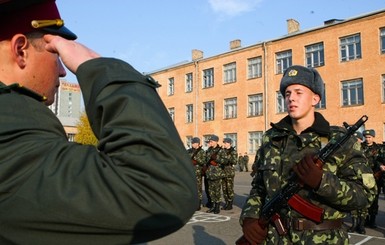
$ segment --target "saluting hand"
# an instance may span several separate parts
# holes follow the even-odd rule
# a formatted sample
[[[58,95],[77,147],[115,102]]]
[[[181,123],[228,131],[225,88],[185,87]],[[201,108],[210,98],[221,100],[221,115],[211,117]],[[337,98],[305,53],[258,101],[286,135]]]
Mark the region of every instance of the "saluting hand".
[[[44,39],[46,43],[46,50],[53,53],[57,53],[60,57],[63,63],[71,72],[75,73],[80,65],[86,61],[96,58],[100,57],[100,55],[90,49],[79,43],[74,41],[68,40],[59,36],[47,34],[48,35],[44,35]]]

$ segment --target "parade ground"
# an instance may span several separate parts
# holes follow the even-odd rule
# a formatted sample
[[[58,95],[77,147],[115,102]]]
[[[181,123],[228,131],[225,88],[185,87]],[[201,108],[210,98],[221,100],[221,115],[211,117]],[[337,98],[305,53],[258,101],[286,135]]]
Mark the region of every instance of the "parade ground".
[[[233,210],[226,211],[222,210],[219,214],[206,213],[207,208],[202,208],[202,210],[196,212],[187,224],[180,230],[168,236],[158,240],[147,243],[149,245],[183,245],[187,244],[204,245],[228,245],[235,244],[235,241],[242,235],[241,228],[238,221],[241,208],[250,190],[251,177],[249,172],[236,172],[235,181],[235,202],[233,206]],[[385,203],[384,194],[380,194],[380,202],[379,200],[380,210],[376,222],[378,227],[375,229],[366,228],[366,234],[362,235],[354,233],[349,233],[350,239],[349,244],[356,245],[379,245],[385,244]],[[345,219],[344,227],[347,229],[351,224],[350,216]]]

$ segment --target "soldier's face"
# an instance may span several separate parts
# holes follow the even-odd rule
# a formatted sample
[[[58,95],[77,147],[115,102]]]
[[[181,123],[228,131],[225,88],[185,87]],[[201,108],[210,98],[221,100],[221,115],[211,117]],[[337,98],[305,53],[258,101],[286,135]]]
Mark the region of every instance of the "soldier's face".
[[[217,146],[217,142],[212,140],[209,141],[209,146],[216,147]]]
[[[364,138],[365,136],[365,141],[367,145],[372,145],[374,141],[374,137],[370,135],[365,135]]]
[[[287,108],[288,113],[291,118],[297,120],[305,118],[310,114],[314,114],[314,106],[320,101],[320,97],[305,86],[298,84],[294,84],[287,87],[285,91],[285,100]]]

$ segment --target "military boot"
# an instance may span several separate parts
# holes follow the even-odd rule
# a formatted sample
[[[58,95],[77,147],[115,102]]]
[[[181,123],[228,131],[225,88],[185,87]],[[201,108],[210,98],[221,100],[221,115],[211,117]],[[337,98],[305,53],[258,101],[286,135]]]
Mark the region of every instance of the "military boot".
[[[214,214],[219,214],[220,212],[220,203],[214,203],[214,212],[213,210]]]
[[[362,234],[366,234],[365,225],[365,218],[363,217],[359,217],[358,220],[358,224],[356,230],[357,233]]]
[[[210,206],[212,207],[210,208],[205,212],[208,213],[213,213],[215,211],[216,203],[214,203]]]
[[[227,210],[227,208],[229,204],[229,203],[227,200],[222,208],[223,210]]]
[[[223,209],[226,210],[231,210],[234,208],[232,206],[233,202],[232,201],[228,201],[227,204],[226,208]]]
[[[208,198],[208,200],[205,206],[210,209],[213,207],[213,204],[210,198]]]
[[[352,220],[352,225],[348,230],[348,232],[355,232],[357,230],[358,224],[358,219],[357,217],[353,217]]]
[[[373,228],[377,228],[376,221],[375,223],[376,215],[371,214],[370,216],[369,214],[369,218],[368,227]]]

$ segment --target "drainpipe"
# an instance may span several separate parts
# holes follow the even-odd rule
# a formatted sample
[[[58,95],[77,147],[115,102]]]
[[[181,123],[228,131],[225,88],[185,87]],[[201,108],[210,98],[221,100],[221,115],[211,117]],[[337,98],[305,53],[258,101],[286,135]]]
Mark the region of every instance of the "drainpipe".
[[[266,44],[266,42],[263,42],[262,46],[263,48],[264,60],[263,58],[264,69],[264,73],[263,71],[264,77],[264,101],[265,99],[264,108],[264,116],[265,126],[264,130],[266,131],[268,129],[269,125],[269,118],[268,101],[269,97],[268,88],[268,60],[267,53],[268,55]]]
[[[198,109],[199,89],[198,84],[199,86],[199,64],[197,60],[195,62],[194,60],[194,65],[195,69],[193,77],[193,88],[195,91],[195,102],[193,108],[193,113],[194,131],[194,135],[196,135],[196,137],[199,137],[198,132]]]

